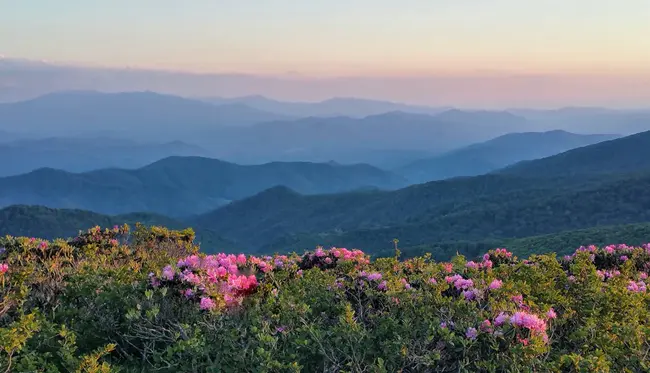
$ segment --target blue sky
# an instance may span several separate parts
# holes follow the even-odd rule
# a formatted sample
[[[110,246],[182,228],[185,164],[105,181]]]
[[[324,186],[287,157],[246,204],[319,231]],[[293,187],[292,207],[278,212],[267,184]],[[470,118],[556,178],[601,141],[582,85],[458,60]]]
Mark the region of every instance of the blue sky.
[[[360,75],[448,73],[464,73],[487,70],[535,72],[588,71],[638,72],[650,67],[650,0],[371,0],[259,0],[255,1],[237,0],[84,0],[0,0],[0,53],[8,56],[103,65],[169,68],[196,71],[274,73],[294,71],[312,75]]]

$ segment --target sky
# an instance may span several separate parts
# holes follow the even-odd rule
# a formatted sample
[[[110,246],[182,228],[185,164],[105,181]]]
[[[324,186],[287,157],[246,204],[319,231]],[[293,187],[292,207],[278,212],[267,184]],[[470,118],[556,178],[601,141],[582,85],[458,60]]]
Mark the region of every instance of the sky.
[[[650,0],[308,0],[193,0],[189,1],[169,0],[0,0],[0,54],[5,56],[105,66],[156,68],[203,72],[231,72],[261,74],[298,74],[316,77],[341,76],[411,76],[432,74],[547,73],[568,73],[647,74],[650,70]]]

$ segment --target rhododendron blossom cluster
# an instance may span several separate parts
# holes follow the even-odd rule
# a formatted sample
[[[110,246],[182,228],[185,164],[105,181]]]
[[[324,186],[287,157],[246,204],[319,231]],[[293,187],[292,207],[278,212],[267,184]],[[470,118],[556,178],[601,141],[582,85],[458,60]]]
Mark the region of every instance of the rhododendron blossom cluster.
[[[256,275],[250,271],[250,267],[261,262],[259,259],[252,257],[248,259],[243,253],[237,256],[222,254],[204,256],[194,255],[181,259],[177,262],[175,268],[171,265],[165,266],[158,277],[151,276],[151,283],[153,287],[168,286],[177,286],[179,292],[189,299],[199,298],[200,309],[212,310],[225,306],[232,306],[241,304],[245,296],[251,293],[256,289],[258,282]]]

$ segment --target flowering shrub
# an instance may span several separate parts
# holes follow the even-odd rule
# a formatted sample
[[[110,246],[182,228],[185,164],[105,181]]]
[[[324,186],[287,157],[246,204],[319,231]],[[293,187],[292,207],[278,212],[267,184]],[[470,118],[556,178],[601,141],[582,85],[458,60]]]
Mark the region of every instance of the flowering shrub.
[[[0,371],[173,372],[261,371],[268,372],[472,372],[530,371],[575,372],[648,371],[650,367],[650,295],[647,290],[650,267],[650,246],[580,247],[574,254],[557,260],[553,254],[536,255],[520,260],[504,249],[495,249],[469,262],[460,255],[444,263],[435,263],[428,256],[401,261],[394,257],[372,260],[360,250],[318,248],[303,255],[258,256],[239,254],[204,255],[193,244],[193,232],[137,227],[133,232],[127,226],[104,230],[95,227],[68,242],[8,237],[0,241]]]

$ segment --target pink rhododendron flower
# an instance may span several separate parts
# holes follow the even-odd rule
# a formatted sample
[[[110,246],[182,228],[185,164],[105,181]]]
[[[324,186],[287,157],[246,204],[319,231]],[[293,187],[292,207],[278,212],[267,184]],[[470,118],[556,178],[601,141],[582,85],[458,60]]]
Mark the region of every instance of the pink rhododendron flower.
[[[202,297],[200,300],[200,308],[203,310],[211,310],[215,308],[216,306],[216,304],[213,299],[212,299],[208,297]]]
[[[551,319],[555,319],[557,316],[557,315],[553,308],[550,308],[547,312],[546,314],[547,318]]]
[[[429,283],[431,284],[435,284],[433,285],[437,284],[437,280],[436,279],[432,277],[432,278],[429,279]]]
[[[621,261],[625,262],[626,261],[629,259],[626,255],[624,255],[620,257]]]
[[[473,291],[475,290],[466,290],[462,292],[463,297],[467,300],[471,300],[469,301],[476,299],[476,293]]]
[[[4,275],[7,271],[8,272],[9,267],[8,264],[4,263],[0,263],[0,274]]]
[[[521,311],[517,312],[510,317],[510,322],[513,326],[526,328],[532,331],[544,332],[546,328],[546,323],[536,315]]]
[[[42,249],[47,249],[49,245],[47,241],[41,241],[39,244],[39,248]]]
[[[469,339],[473,340],[477,338],[478,334],[478,333],[477,329],[471,327],[467,329],[466,333],[466,337]]]
[[[445,263],[443,264],[443,268],[447,273],[451,273],[453,270],[453,264],[451,263]]]
[[[173,268],[169,265],[168,264],[163,270],[161,275],[164,280],[168,280],[168,281],[173,279],[175,275],[175,272]]]
[[[373,281],[377,281],[382,279],[382,274],[378,272],[374,272],[376,273],[372,273],[367,276],[368,280]]]
[[[502,286],[502,281],[498,279],[494,279],[490,284],[489,287],[491,290],[495,290],[501,288]]]
[[[382,281],[377,287],[378,289],[383,291],[387,290],[387,281]]]
[[[486,319],[481,323],[480,330],[484,332],[490,333],[492,330],[492,325],[490,321]]]
[[[506,314],[502,312],[495,318],[494,323],[495,326],[500,326],[504,324],[505,322],[509,321],[509,316]]]
[[[478,269],[479,267],[479,266],[476,262],[472,261],[470,261],[466,263],[466,267],[472,269]]]

